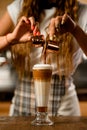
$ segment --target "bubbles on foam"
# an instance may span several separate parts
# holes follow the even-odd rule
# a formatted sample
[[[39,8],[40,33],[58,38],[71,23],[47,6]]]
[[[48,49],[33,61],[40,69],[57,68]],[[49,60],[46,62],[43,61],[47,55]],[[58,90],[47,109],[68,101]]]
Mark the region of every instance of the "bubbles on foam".
[[[33,67],[33,69],[52,69],[52,66],[49,64],[35,64]]]

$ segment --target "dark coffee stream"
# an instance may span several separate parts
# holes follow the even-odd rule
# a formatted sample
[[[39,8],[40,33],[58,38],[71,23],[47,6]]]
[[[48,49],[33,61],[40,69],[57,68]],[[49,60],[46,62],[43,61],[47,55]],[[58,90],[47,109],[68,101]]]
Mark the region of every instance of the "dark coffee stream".
[[[53,52],[58,53],[59,48],[58,43],[59,45],[58,41],[50,40],[48,36],[46,39],[47,40],[45,40],[43,35],[39,35],[41,36],[33,36],[31,40],[32,40],[33,45],[36,47],[43,47],[43,48],[41,56],[41,62],[42,60],[45,65],[46,63],[47,52],[48,53],[55,53]]]

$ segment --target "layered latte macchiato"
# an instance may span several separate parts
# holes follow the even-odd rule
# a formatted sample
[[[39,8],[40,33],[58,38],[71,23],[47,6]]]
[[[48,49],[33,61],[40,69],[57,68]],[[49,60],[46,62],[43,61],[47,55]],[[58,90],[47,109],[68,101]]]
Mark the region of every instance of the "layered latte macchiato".
[[[36,64],[35,66],[34,64],[33,71],[33,76],[34,82],[35,92],[36,96],[35,94],[36,100],[36,105],[37,109],[36,116],[35,120],[32,121],[32,125],[53,125],[53,123],[48,116],[47,107],[48,109],[48,103],[50,90],[51,80],[52,73],[52,69],[51,65],[47,64]]]
[[[39,112],[47,112],[47,108],[49,96],[50,89],[50,85],[52,73],[52,69],[51,65],[47,64],[37,64],[35,65],[34,65],[33,69],[33,73],[34,83],[36,96],[37,110]]]

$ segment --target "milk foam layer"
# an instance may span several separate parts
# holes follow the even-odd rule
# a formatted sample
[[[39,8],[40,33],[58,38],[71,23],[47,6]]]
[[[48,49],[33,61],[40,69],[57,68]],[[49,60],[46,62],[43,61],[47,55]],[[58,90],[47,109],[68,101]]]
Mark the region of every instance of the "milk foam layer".
[[[52,71],[52,68],[50,64],[37,64],[35,65],[34,65],[33,69],[51,69]]]

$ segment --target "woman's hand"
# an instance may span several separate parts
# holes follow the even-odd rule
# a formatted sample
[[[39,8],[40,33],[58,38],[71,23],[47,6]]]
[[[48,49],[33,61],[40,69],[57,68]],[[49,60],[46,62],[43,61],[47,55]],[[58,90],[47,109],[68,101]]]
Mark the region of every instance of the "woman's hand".
[[[13,32],[7,35],[7,40],[10,44],[11,43],[15,44],[19,42],[20,43],[27,42],[31,40],[32,35],[40,35],[39,26],[40,25],[36,22],[35,21],[33,17],[28,18],[27,19],[24,15],[19,21],[15,28]]]
[[[62,34],[68,32],[72,33],[75,27],[76,27],[76,23],[72,20],[70,16],[66,14],[62,15],[64,16],[58,16],[54,18],[51,19],[49,26],[49,36],[52,37],[55,33],[55,35]]]

